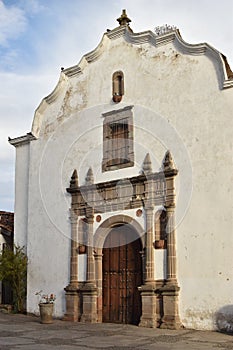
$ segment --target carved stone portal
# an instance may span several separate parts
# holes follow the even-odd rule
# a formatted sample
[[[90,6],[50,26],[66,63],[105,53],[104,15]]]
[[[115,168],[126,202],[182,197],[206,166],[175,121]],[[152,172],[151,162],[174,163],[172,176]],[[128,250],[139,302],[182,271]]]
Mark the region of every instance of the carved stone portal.
[[[161,172],[156,173],[152,171],[149,153],[145,159],[142,174],[129,178],[94,184],[93,170],[89,169],[85,186],[79,186],[77,171],[73,172],[67,192],[72,195],[71,212],[71,229],[72,235],[70,269],[70,283],[66,288],[66,301],[67,311],[64,319],[75,321],[92,322],[102,322],[102,297],[103,293],[102,254],[104,243],[108,233],[116,225],[134,225],[136,230],[143,241],[143,249],[140,257],[142,265],[142,285],[138,287],[141,295],[141,316],[139,325],[153,328],[158,327],[176,329],[181,327],[178,308],[179,287],[177,282],[176,269],[176,238],[174,218],[175,208],[175,192],[174,179],[178,172],[175,166],[169,151],[165,155]],[[156,280],[154,271],[155,249],[167,249],[167,277],[163,280]],[[87,266],[86,282],[78,283],[78,259],[80,252],[80,246],[85,247]],[[137,227],[136,220],[127,216],[127,209],[141,210],[145,218],[145,226],[142,233]],[[120,211],[122,215],[111,216],[102,223],[99,219],[100,225],[94,237],[93,226],[95,215],[101,218],[99,214]],[[159,225],[156,229],[154,208],[162,205],[163,209]],[[78,232],[80,228],[82,232]]]

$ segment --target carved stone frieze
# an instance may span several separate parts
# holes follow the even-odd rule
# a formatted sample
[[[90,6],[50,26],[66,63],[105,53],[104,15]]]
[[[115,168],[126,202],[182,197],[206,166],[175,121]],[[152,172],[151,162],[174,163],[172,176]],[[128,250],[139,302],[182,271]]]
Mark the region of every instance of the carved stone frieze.
[[[138,208],[150,205],[152,206],[159,205],[170,206],[175,202],[174,179],[178,172],[176,169],[170,169],[159,172],[151,173],[147,175],[143,174],[134,177],[123,179],[109,181],[101,183],[92,184],[92,183],[81,186],[74,186],[74,181],[71,182],[71,186],[67,190],[72,196],[72,207],[78,216],[85,215],[91,207],[94,211],[94,213],[108,212],[113,211]]]

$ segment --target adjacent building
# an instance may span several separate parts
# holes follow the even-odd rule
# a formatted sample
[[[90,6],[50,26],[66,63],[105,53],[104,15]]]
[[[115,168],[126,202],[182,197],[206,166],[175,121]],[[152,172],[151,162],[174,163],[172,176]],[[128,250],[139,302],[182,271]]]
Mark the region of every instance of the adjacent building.
[[[4,211],[0,211],[0,252],[2,253],[6,247],[12,248],[13,250],[14,232],[14,213]],[[10,287],[7,283],[0,281],[0,304],[11,304],[12,302],[12,291]]]

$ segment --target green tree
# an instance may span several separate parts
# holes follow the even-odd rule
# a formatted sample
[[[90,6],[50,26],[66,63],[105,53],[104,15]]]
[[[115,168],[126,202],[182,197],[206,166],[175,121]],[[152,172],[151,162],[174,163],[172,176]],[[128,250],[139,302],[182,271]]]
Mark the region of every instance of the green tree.
[[[13,250],[9,247],[3,250],[0,255],[0,280],[5,281],[9,283],[13,291],[13,298],[14,308],[16,312],[24,312],[24,303],[26,295],[26,286],[27,268],[27,264],[28,260],[26,255],[24,252],[24,247],[22,247],[15,245]]]

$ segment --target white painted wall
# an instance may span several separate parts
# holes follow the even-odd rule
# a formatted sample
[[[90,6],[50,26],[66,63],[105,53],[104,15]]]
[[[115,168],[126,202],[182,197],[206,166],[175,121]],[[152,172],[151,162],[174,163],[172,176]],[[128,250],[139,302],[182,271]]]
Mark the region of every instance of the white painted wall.
[[[232,155],[232,107],[233,89],[221,90],[221,70],[217,61],[210,56],[204,55],[183,53],[180,45],[176,42],[154,47],[147,43],[136,46],[120,37],[114,40],[104,39],[101,57],[88,64],[85,60],[81,61],[82,73],[69,78],[62,73],[60,83],[56,93],[48,102],[43,102],[34,120],[33,131],[39,136],[38,140],[30,142],[30,165],[27,146],[17,147],[16,181],[16,237],[19,242],[26,242],[29,261],[28,288],[28,312],[38,313],[36,291],[43,289],[44,293],[53,293],[57,294],[56,315],[61,317],[65,311],[63,288],[69,283],[70,226],[69,221],[70,196],[66,192],[72,172],[76,168],[79,175],[79,183],[84,184],[86,174],[90,165],[93,170],[95,183],[139,174],[146,152],[150,153],[154,171],[159,171],[166,150],[170,149],[179,172],[176,182],[178,192],[177,201],[177,232],[178,280],[180,287],[180,307],[181,319],[185,327],[204,329],[212,329],[214,325],[214,314],[222,307],[232,303],[233,275],[232,246],[232,176],[233,172]],[[135,156],[135,167],[102,173],[101,167],[102,155],[102,113],[129,105],[133,105]],[[125,94],[120,104],[114,104],[111,99],[112,87],[112,73],[118,70],[123,70],[125,81]],[[162,274],[161,269],[157,264],[158,273]],[[80,273],[84,275],[84,271],[80,266]],[[29,165],[29,181],[27,179]],[[160,265],[163,259],[159,257]]]
[[[14,216],[14,244],[21,246],[25,246],[27,252],[27,243],[28,221],[28,195],[29,187],[28,189],[29,181],[29,172],[30,150],[30,144],[25,142],[24,144],[17,146],[15,165],[15,170],[16,174],[15,179],[15,193]]]

